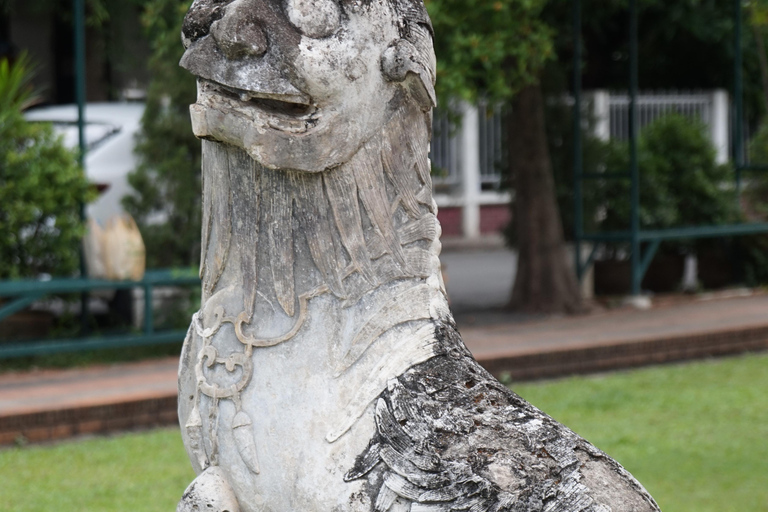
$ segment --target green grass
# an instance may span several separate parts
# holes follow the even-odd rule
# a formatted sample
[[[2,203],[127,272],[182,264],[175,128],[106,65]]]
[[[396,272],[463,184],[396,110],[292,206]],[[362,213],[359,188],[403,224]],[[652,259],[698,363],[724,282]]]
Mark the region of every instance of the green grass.
[[[65,442],[50,446],[30,446],[0,451],[0,510],[7,512],[170,512],[175,510],[178,500],[186,487],[194,479],[194,473],[184,450],[178,429],[158,430]]]
[[[649,489],[665,512],[768,512],[768,354],[750,356],[532,384],[512,385],[517,392],[615,457]],[[173,511],[180,495],[194,476],[176,428],[65,442],[48,446],[32,446],[0,450],[0,509],[9,512],[132,511]]]
[[[768,512],[768,355],[748,356],[595,376],[512,386],[520,395],[575,431],[619,461],[647,488],[665,512]]]

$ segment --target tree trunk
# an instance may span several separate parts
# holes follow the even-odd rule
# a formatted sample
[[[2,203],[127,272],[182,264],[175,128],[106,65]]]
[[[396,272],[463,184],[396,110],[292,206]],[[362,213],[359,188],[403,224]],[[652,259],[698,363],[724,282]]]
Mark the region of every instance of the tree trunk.
[[[509,120],[508,139],[513,188],[515,192],[513,214],[519,255],[517,273],[509,305],[509,309],[545,313],[577,313],[585,310],[575,274],[567,259],[562,224],[556,200],[553,176],[547,145],[544,118],[544,104],[540,86],[536,84],[526,87],[517,94],[512,103],[512,110]]]

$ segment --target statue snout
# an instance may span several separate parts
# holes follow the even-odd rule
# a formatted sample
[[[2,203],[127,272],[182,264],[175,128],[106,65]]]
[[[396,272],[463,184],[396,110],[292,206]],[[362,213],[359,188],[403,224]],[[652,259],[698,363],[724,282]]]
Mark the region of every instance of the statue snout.
[[[227,6],[226,11],[222,18],[213,22],[210,28],[210,34],[214,39],[217,46],[228,59],[235,60],[245,57],[259,57],[266,53],[268,46],[267,38],[261,21],[256,18],[253,11],[253,7],[249,5],[243,0],[238,0]]]

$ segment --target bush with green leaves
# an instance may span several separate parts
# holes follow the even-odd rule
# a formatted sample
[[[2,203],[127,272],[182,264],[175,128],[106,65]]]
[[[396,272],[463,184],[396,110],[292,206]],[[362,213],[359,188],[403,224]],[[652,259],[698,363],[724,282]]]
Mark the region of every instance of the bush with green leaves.
[[[757,234],[741,237],[735,242],[737,250],[742,259],[743,269],[743,278],[746,285],[753,286],[764,285],[768,284],[768,234]],[[749,221],[768,222],[768,173],[761,171],[743,172],[743,184],[742,203]],[[750,163],[761,166],[768,165],[768,123],[763,123],[750,141],[749,146]]]
[[[697,120],[674,114],[660,118],[643,129],[638,138],[637,154],[640,179],[640,227],[648,229],[660,229],[673,227],[726,224],[738,221],[740,215],[735,198],[734,177],[730,165],[717,163],[715,149],[707,136],[704,124]],[[600,180],[594,184],[600,191],[602,214],[605,220],[601,224],[601,230],[627,230],[630,226],[630,179],[625,179]],[[629,149],[627,143],[613,143],[609,147],[606,157],[606,171],[611,172],[627,172],[629,168]]]
[[[762,171],[753,171],[744,173],[744,180],[745,184],[744,193],[744,197],[748,211],[752,215],[758,217],[762,220],[768,220],[768,172]],[[761,125],[757,132],[750,141],[749,146],[750,163],[761,166],[768,166],[768,122]]]
[[[91,199],[93,195],[82,169],[78,164],[75,152],[66,148],[50,124],[25,121],[22,111],[35,102],[36,96],[31,86],[33,71],[28,58],[23,55],[13,65],[6,60],[0,61],[0,279],[17,278],[33,278],[45,273],[57,276],[71,275],[78,269],[80,241],[84,231],[80,216],[80,205]]]

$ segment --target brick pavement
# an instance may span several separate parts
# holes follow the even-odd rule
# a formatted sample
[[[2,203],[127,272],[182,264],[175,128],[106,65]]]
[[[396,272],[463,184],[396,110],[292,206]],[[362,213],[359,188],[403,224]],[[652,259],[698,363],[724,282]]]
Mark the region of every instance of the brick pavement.
[[[722,300],[690,301],[644,310],[623,309],[596,313],[579,317],[565,317],[483,326],[460,327],[464,340],[480,362],[496,375],[507,373],[515,380],[531,379],[630,367],[634,366],[768,349],[768,294]],[[177,359],[159,360],[67,370],[48,370],[0,375],[0,445],[12,443],[22,436],[31,441],[43,441],[87,433],[104,432],[176,422],[176,383]]]
[[[475,356],[483,359],[510,353],[536,353],[567,348],[612,344],[680,336],[691,336],[768,326],[768,294],[756,296],[704,301],[698,300],[643,310],[628,308],[600,312],[581,316],[552,318],[509,324],[461,329],[466,343]]]
[[[134,401],[173,396],[177,393],[176,378],[178,366],[178,358],[167,358],[134,363],[108,365],[62,370],[40,370],[28,372],[13,372],[0,375],[0,417],[60,409],[91,407],[123,401]]]

